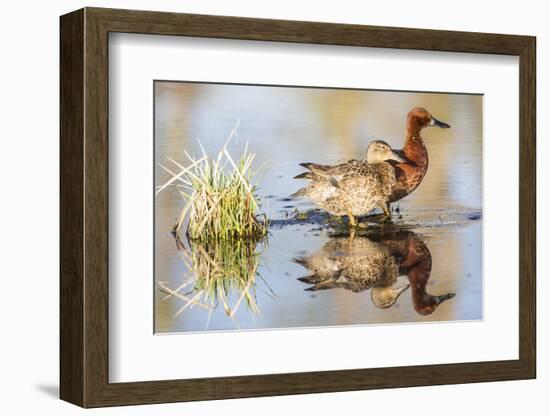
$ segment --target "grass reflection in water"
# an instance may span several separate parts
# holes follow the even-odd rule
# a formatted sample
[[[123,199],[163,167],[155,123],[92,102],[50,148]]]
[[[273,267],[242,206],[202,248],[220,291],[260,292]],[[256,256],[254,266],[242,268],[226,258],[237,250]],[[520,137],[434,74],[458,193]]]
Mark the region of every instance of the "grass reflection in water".
[[[174,296],[182,300],[182,305],[173,316],[176,317],[188,308],[199,307],[208,310],[210,314],[219,307],[223,307],[226,315],[235,321],[235,326],[240,327],[235,319],[235,314],[243,304],[252,314],[260,314],[260,308],[257,302],[256,292],[257,279],[261,281],[271,296],[275,296],[258,271],[262,249],[267,244],[266,240],[251,239],[213,240],[205,243],[186,238],[184,242],[176,236],[176,241],[181,257],[189,272],[178,287],[172,289],[163,282],[159,282],[159,288],[168,295],[162,301]]]

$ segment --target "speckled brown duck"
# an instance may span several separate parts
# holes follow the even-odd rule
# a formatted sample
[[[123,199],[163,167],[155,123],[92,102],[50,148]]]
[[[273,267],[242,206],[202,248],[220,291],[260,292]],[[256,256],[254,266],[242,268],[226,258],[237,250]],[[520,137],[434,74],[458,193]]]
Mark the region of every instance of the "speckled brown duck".
[[[433,126],[445,129],[450,128],[450,125],[438,120],[434,117],[425,109],[420,107],[415,107],[408,113],[406,121],[406,136],[404,146],[399,152],[405,160],[401,162],[394,163],[396,177],[396,181],[387,205],[388,210],[391,203],[399,200],[410,194],[419,186],[427,172],[429,163],[428,151],[421,135],[422,129]]]
[[[376,208],[380,208],[389,214],[386,208],[393,191],[397,185],[394,167],[388,161],[403,163],[407,161],[398,152],[393,150],[385,141],[375,140],[369,144],[365,160],[352,160],[336,165],[324,165],[313,163],[301,163],[300,165],[310,170],[297,176],[294,179],[309,179],[312,183],[293,194],[292,197],[304,196],[309,198],[320,207],[331,214],[340,216],[347,215],[352,226],[357,225],[356,217],[364,215]]]

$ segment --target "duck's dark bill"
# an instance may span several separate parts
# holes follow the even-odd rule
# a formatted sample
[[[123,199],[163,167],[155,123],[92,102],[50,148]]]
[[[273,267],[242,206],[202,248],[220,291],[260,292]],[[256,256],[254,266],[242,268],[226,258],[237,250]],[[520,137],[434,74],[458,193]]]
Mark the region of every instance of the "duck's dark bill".
[[[437,120],[436,118],[432,117],[432,125],[442,128],[446,129],[451,127],[450,125],[444,122]]]
[[[391,158],[391,160],[394,160],[400,163],[406,163],[407,161],[408,160],[399,153],[399,152],[392,149]]]

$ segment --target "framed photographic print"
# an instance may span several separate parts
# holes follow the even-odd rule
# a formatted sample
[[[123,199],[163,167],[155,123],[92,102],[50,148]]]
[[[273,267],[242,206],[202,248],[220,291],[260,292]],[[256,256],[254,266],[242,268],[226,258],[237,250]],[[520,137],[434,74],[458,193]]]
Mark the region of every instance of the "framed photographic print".
[[[535,116],[535,37],[90,8],[61,16],[61,398],[84,407],[92,407],[535,378],[536,372],[535,291]]]

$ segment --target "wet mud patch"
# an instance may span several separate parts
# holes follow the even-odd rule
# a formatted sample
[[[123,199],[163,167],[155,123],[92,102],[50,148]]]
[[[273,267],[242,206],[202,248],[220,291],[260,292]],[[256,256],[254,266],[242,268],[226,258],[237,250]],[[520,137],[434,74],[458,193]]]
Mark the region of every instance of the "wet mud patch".
[[[356,232],[365,235],[370,232],[383,230],[388,231],[411,230],[422,228],[451,227],[456,227],[482,220],[482,210],[463,207],[459,207],[451,209],[435,208],[423,210],[405,210],[398,208],[394,209],[390,221],[384,215],[375,213],[359,217]],[[292,213],[287,212],[288,218],[272,219],[270,223],[270,229],[281,229],[294,226],[311,226],[310,231],[328,231],[331,236],[349,234],[349,219],[344,216],[333,216],[320,209],[316,208],[302,211],[295,209]]]

